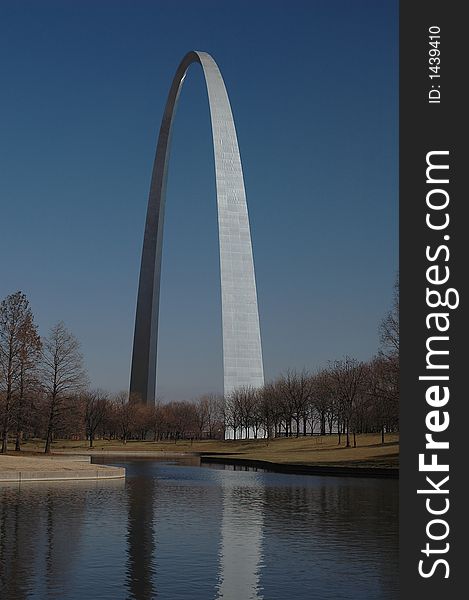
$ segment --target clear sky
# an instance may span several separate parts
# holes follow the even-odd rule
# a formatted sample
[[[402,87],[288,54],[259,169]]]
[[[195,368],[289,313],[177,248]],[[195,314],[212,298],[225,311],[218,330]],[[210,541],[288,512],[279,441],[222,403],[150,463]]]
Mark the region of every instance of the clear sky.
[[[191,49],[208,51],[218,63],[228,90],[237,127],[251,223],[266,377],[271,379],[288,368],[318,368],[347,353],[366,360],[378,350],[378,323],[390,306],[398,261],[398,0],[234,0],[230,1],[110,0],[1,0],[0,5],[0,204],[0,297],[21,289],[28,295],[43,335],[55,321],[63,320],[80,340],[92,384],[113,391],[128,388],[139,265],[149,183],[161,116],[174,71],[183,55]],[[203,392],[222,390],[221,321],[215,187],[208,104],[200,65],[192,65],[186,78],[175,124],[168,187],[161,298],[158,391],[165,400],[191,398]]]

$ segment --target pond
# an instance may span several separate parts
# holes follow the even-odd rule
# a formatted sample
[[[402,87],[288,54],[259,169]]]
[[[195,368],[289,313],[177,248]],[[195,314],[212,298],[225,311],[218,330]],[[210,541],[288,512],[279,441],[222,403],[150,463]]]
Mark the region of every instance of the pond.
[[[398,482],[394,480],[281,474],[259,470],[200,464],[197,458],[166,460],[107,457],[98,461],[127,468],[127,480],[91,482],[67,482],[0,484],[0,597],[9,600],[76,600],[86,598],[90,600],[277,600],[298,599],[337,600],[354,598],[358,600],[398,599]]]

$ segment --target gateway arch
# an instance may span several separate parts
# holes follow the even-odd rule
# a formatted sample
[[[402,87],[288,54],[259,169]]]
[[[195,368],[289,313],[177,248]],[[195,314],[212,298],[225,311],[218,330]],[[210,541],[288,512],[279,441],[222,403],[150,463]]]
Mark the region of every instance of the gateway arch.
[[[172,124],[178,99],[188,67],[195,62],[200,64],[204,74],[209,100],[215,163],[221,285],[224,386],[225,395],[240,386],[261,387],[264,381],[261,342],[255,276],[248,214],[242,169],[235,127],[229,100],[222,76],[213,58],[208,53],[192,51],[183,58],[176,72],[168,95],[159,135],[151,182],[146,218],[136,312],[130,387],[131,400],[151,404],[155,399],[160,286],[166,183],[170,151]]]

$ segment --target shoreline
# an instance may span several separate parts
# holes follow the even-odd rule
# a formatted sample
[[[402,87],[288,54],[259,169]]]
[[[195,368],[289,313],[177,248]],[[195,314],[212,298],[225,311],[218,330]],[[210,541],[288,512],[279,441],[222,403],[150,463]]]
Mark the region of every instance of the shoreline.
[[[151,450],[147,451],[143,450],[101,450],[89,449],[91,450],[67,451],[68,450],[54,452],[54,456],[71,456],[82,457],[105,456],[117,456],[140,457],[149,457],[153,458],[162,457],[181,457],[190,456],[197,457],[202,455],[203,453],[199,452],[173,451],[175,452],[169,451]]]
[[[14,483],[44,481],[99,480],[122,479],[126,476],[125,468],[105,465],[99,465],[93,464],[83,456],[71,456],[65,460],[55,455],[45,457],[17,456],[6,455],[0,457],[0,483]]]
[[[238,457],[207,452],[191,452],[112,450],[92,450],[56,452],[47,457],[15,456],[8,455],[0,458],[0,482],[55,481],[78,480],[97,480],[126,478],[125,468],[91,463],[92,456],[99,456],[155,459],[156,458],[200,458],[200,465],[217,464],[261,469],[271,472],[290,474],[343,477],[341,476],[372,478],[399,479],[399,469],[391,467],[368,467],[341,465],[285,463],[259,459]]]
[[[257,468],[286,473],[341,476],[388,478],[398,479],[399,475],[399,434],[389,434],[383,445],[380,434],[374,434],[358,434],[354,447],[346,447],[344,438],[342,445],[338,443],[337,436],[305,436],[290,438],[224,440],[160,440],[156,441],[130,440],[125,444],[120,440],[96,439],[92,449],[86,440],[57,440],[52,455],[58,459],[90,460],[94,456],[97,463],[108,463],[134,459],[169,461],[178,459],[193,464],[200,460],[203,465],[210,462],[236,466]],[[23,445],[23,451],[31,456],[42,456],[43,440],[38,439],[29,441]]]
[[[89,450],[73,454],[77,456],[107,456],[135,458],[168,458],[199,457],[201,464],[208,464],[212,463],[256,468],[260,468],[268,471],[281,473],[323,476],[344,476],[374,478],[399,479],[399,468],[391,467],[367,467],[359,466],[316,464],[283,463],[261,459],[245,458],[201,451],[195,452],[149,451],[103,450]],[[72,454],[65,451],[61,455]]]
[[[200,457],[201,463],[209,464],[211,463],[258,468],[273,472],[293,474],[324,476],[335,476],[340,477],[344,476],[374,478],[399,479],[399,469],[391,467],[387,468],[377,467],[342,466],[343,465],[304,465],[296,463],[280,463],[257,459],[238,458],[226,456],[202,455]]]

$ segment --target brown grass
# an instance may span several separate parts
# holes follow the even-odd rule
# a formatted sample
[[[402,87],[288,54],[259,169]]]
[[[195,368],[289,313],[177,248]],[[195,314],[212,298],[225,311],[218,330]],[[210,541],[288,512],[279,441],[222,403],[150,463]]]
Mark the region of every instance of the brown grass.
[[[206,455],[229,455],[235,458],[261,460],[286,464],[375,467],[399,467],[399,434],[390,434],[386,436],[385,444],[381,446],[381,437],[377,434],[357,434],[357,448],[346,448],[344,435],[340,447],[337,435],[293,438],[280,438],[272,440],[229,440],[225,441],[209,440],[199,441],[155,442],[129,441],[125,445],[118,441],[96,440],[94,446],[94,451],[132,452],[185,452],[202,453]],[[53,452],[86,452],[89,444],[85,441],[76,441],[60,440],[53,443]],[[35,440],[24,445],[24,451],[37,452],[43,450],[43,441]]]

